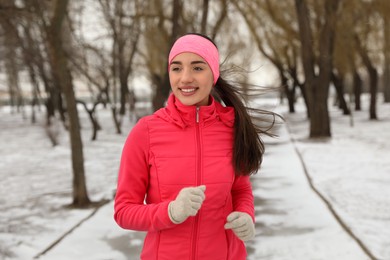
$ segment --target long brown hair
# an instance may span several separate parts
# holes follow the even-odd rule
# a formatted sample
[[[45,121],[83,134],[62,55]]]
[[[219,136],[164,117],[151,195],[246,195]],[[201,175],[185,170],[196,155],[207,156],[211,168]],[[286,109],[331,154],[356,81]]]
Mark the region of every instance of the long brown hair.
[[[216,93],[216,98],[221,100],[225,105],[233,107],[235,111],[234,133],[233,154],[233,165],[236,175],[250,175],[257,172],[261,165],[265,148],[264,143],[260,136],[262,134],[270,136],[276,136],[269,130],[274,126],[276,119],[279,115],[270,111],[248,107],[244,103],[245,95],[238,86],[229,83],[220,77],[219,78],[214,88],[214,96]],[[261,126],[263,122],[267,122],[267,126]]]

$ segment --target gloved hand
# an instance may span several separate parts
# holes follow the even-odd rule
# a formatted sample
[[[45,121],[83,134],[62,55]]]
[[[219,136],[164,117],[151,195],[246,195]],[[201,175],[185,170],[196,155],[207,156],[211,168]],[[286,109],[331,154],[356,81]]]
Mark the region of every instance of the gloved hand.
[[[200,185],[202,186],[184,188],[180,191],[175,200],[169,203],[168,210],[168,214],[172,222],[176,224],[179,224],[183,222],[190,216],[195,216],[200,208],[202,204],[205,199],[205,194],[204,194],[206,187],[205,185]]]
[[[255,226],[253,222],[252,218],[249,214],[242,212],[235,211],[235,212],[230,213],[227,218],[227,222],[224,227],[226,229],[232,229],[232,230],[237,237],[244,242],[254,238],[255,234]]]

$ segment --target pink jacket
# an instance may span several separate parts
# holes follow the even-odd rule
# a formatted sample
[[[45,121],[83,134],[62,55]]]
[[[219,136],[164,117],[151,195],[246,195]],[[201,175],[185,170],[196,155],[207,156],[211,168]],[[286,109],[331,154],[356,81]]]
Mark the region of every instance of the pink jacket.
[[[235,177],[231,162],[232,154],[234,111],[231,107],[224,107],[213,99],[211,105],[198,108],[183,105],[171,94],[166,108],[161,109],[154,114],[141,119],[130,133],[123,149],[115,201],[115,220],[122,228],[147,232],[142,252],[141,259],[210,260],[246,260],[246,251],[244,243],[236,237],[231,230],[225,230],[226,217],[233,211],[246,212],[254,218],[254,203],[251,185],[248,176]],[[206,185],[206,199],[197,215],[178,225],[172,223],[168,215],[168,203],[175,199],[180,190],[185,187],[202,185]]]

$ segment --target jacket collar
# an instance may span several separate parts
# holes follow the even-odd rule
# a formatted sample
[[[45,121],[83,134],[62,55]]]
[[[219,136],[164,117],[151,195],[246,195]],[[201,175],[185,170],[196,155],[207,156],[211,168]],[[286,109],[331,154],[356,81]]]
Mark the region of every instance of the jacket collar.
[[[224,107],[211,96],[210,97],[210,104],[207,106],[200,106],[198,112],[196,106],[188,106],[183,104],[171,93],[168,99],[167,106],[155,112],[155,115],[182,128],[185,128],[189,126],[194,125],[198,123],[201,125],[207,125],[216,121],[221,121],[229,127],[233,127],[234,121],[234,109],[231,107]],[[197,113],[198,113],[198,121],[197,118]]]

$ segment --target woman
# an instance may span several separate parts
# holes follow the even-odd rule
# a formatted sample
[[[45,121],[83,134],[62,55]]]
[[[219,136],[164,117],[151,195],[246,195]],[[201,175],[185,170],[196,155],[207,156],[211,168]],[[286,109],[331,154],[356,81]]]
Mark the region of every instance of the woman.
[[[261,163],[264,147],[258,135],[259,130],[253,123],[236,90],[220,77],[218,49],[212,41],[204,36],[196,34],[186,34],[174,43],[169,55],[169,78],[172,92],[165,108],[159,110],[152,115],[142,118],[131,131],[123,149],[115,201],[115,219],[122,228],[147,232],[140,259],[182,259],[235,260],[246,259],[246,250],[243,242],[252,239],[255,233],[254,220],[254,201],[249,176],[257,171]],[[217,95],[226,106],[222,105],[214,99],[212,93]]]

